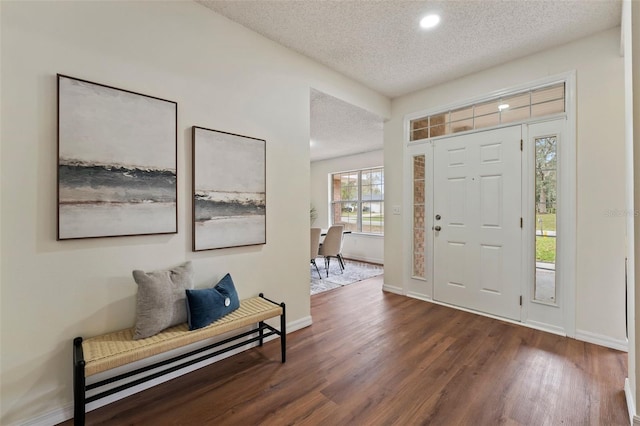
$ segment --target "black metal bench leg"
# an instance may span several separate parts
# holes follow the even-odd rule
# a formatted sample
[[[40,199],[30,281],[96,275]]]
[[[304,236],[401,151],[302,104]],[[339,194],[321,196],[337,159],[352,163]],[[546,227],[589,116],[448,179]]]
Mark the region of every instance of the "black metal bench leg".
[[[280,329],[281,349],[281,355],[282,363],[286,363],[286,312],[285,303],[281,303],[280,305],[282,308],[282,313],[280,317]]]
[[[73,342],[73,381],[74,403],[74,426],[84,426],[85,422],[85,384],[86,386],[84,366],[85,368],[85,362],[83,358],[82,341],[82,337],[76,337]]]
[[[263,339],[264,331],[264,323],[265,322],[261,321],[259,323],[259,346],[263,346],[263,345],[264,337]]]

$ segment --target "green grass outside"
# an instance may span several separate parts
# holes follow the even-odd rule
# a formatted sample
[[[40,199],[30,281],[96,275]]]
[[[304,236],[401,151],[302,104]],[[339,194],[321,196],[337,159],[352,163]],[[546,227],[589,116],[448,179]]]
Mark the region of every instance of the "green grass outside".
[[[536,236],[536,261],[542,262],[555,263],[556,255],[556,238],[552,237]],[[549,213],[547,214],[536,214],[536,219],[535,223],[536,231],[556,231],[556,213]]]
[[[536,231],[540,231],[541,226],[544,231],[550,231],[548,230],[555,231],[556,229],[556,213],[552,214],[536,214],[535,225]],[[540,219],[542,219],[542,223],[539,222]]]
[[[370,216],[366,215],[363,214],[363,221],[367,222],[367,223],[371,222],[372,223],[383,224],[384,222],[384,216],[382,215],[374,215]],[[356,223],[357,219],[357,215],[352,215],[350,216],[341,216],[341,221],[347,223]]]
[[[551,263],[555,263],[556,255],[556,237],[550,237],[536,236],[536,261],[543,262]]]

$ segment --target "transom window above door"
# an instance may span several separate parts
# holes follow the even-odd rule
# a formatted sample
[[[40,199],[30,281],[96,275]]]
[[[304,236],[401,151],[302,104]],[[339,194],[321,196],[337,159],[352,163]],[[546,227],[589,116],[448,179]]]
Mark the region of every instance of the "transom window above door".
[[[496,126],[507,123],[519,122],[532,118],[541,117],[565,112],[565,83],[563,82],[500,97],[415,119],[410,121],[410,141],[425,139]]]

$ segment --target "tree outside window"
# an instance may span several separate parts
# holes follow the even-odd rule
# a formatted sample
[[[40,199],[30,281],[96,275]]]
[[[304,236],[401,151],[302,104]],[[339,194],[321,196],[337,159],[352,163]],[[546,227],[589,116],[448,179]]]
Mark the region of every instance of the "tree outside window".
[[[535,172],[536,176],[535,195],[536,215],[536,260],[540,262],[555,263],[556,253],[556,217],[557,195],[557,136],[550,136],[535,139],[536,160]]]
[[[384,172],[382,168],[367,169],[333,174],[331,179],[332,185],[332,224],[343,224],[347,231],[377,234],[383,234],[384,226]]]

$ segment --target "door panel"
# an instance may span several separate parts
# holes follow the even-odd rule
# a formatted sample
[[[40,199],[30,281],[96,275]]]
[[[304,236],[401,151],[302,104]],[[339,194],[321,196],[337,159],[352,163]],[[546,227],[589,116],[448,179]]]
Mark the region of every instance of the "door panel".
[[[512,319],[520,319],[520,292],[522,233],[520,225],[521,211],[521,126],[505,128],[448,138],[434,142],[434,215],[441,215],[441,220],[434,220],[434,299],[440,301]]]

